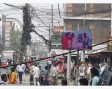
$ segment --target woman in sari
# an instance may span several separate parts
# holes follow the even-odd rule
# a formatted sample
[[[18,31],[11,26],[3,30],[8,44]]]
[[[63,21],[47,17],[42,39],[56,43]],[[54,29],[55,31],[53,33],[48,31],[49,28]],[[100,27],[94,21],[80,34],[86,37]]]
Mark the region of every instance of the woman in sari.
[[[14,66],[11,70],[11,73],[9,75],[9,84],[16,84],[17,82],[17,77]]]

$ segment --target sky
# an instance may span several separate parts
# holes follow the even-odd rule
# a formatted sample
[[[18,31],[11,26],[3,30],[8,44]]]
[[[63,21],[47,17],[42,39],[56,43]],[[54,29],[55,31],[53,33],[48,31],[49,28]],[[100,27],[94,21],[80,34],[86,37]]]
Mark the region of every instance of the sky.
[[[48,18],[48,15],[45,14],[49,14],[51,12],[51,6],[53,3],[54,19],[54,25],[60,26],[58,25],[63,25],[63,18],[60,18],[58,8],[58,3],[59,3],[61,14],[61,16],[63,16],[64,8],[65,7],[63,3],[72,2],[79,3],[83,2],[82,3],[86,2],[87,3],[89,2],[90,3],[89,1],[83,0],[77,0],[79,1],[73,0],[51,0],[51,1],[49,0],[45,1],[47,0],[42,1],[44,0],[23,0],[20,2],[17,0],[8,0],[7,3],[12,5],[19,6],[23,6],[25,5],[25,2],[30,1],[31,6],[33,6],[36,10],[36,11],[39,16],[45,23],[45,24],[49,25],[48,23],[52,21],[50,21],[51,17],[50,14],[48,19],[47,17],[46,19],[46,15]],[[7,18],[16,18],[22,23],[23,23],[22,10],[16,9],[9,6],[7,6],[2,3],[0,3],[0,14],[5,14]],[[45,36],[45,38],[49,39],[48,38],[48,31],[45,29],[48,29],[44,27],[42,28],[43,27],[39,28],[40,29],[36,31],[39,31],[37,32]],[[35,20],[32,21],[35,26],[45,26],[40,22],[41,21],[36,18],[36,22]],[[32,37],[32,39],[40,40],[37,35],[36,35],[33,33],[31,33]],[[103,0],[103,1],[101,0],[99,1],[98,2],[98,3],[103,3],[108,2],[106,3],[111,2],[112,2],[111,0],[110,1],[108,0],[105,0],[107,1]],[[92,0],[91,1],[91,4],[93,2],[97,3],[97,2],[98,1]],[[4,2],[7,0],[3,0]],[[57,22],[59,21],[60,23]],[[24,3],[22,3],[23,1]]]
[[[51,17],[52,19],[51,14],[51,7],[53,4],[53,10],[54,14],[53,21],[54,27],[55,25],[58,26],[63,26],[63,17],[62,19],[64,8],[64,4],[62,3],[59,4],[59,8],[61,13],[61,17],[60,19],[58,7],[58,3],[50,4],[52,3],[40,3],[42,4],[38,3],[30,3],[31,6],[35,9],[37,14],[48,27],[50,22],[50,26],[51,24]],[[3,14],[7,17],[5,18],[14,18],[18,19],[23,25],[23,13],[21,9],[19,9],[5,5],[4,3],[0,3],[0,8],[1,6],[0,11],[0,15]],[[32,22],[34,25],[35,27],[36,25],[36,30],[39,34],[44,35],[44,36],[47,40],[49,36],[48,30],[45,30],[49,28],[45,27],[38,18],[34,17],[34,20],[33,18]],[[19,7],[21,7],[25,5],[25,3],[6,3],[12,5]],[[36,35],[34,34],[36,33],[31,33],[32,39],[35,40],[40,40],[40,38]]]

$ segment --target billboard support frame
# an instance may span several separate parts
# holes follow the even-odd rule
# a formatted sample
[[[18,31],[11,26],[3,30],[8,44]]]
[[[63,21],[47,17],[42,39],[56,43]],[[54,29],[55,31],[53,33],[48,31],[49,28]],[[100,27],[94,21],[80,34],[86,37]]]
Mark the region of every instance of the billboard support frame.
[[[81,62],[85,62],[85,50],[81,50]]]
[[[69,54],[68,52],[67,59],[67,80],[70,80],[71,78],[71,50],[68,50]]]

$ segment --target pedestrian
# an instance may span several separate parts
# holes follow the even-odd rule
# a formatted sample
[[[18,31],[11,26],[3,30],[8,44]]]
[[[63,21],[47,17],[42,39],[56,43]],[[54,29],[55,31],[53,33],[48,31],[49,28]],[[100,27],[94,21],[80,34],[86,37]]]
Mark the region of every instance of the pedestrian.
[[[89,83],[91,79],[91,75],[90,70],[92,67],[92,66],[89,62],[87,69],[87,75],[86,75],[88,79]]]
[[[17,82],[17,77],[14,66],[11,70],[11,73],[9,75],[9,84],[16,84]]]
[[[93,68],[92,67],[90,71],[91,73],[91,79],[92,77],[91,84],[89,84],[93,86],[97,85],[97,84],[99,80],[99,76],[98,78],[99,74],[98,69],[94,67]]]
[[[73,80],[77,79],[76,78],[76,71],[77,67],[78,66],[74,65],[73,72]]]
[[[0,86],[3,85],[7,85],[7,79],[8,81],[7,76],[6,74],[2,74],[1,77],[2,82],[1,80],[0,82]]]
[[[101,67],[100,70],[101,68],[100,75],[101,75],[105,69],[106,67],[104,62],[102,65],[101,63]]]
[[[43,85],[43,78],[44,72],[41,67],[42,66],[39,66],[40,72],[39,81],[40,85]]]
[[[49,80],[48,82],[49,77],[48,66],[45,66],[44,75],[44,85],[49,85]]]
[[[39,66],[38,68],[37,64],[35,64],[34,71],[34,77],[36,84],[36,86],[39,86],[40,85],[39,81],[40,71]]]
[[[48,60],[49,71],[50,71],[52,63],[51,59]]]
[[[80,78],[84,78],[85,76],[85,65],[82,63],[79,68],[79,72]]]
[[[27,77],[29,73],[29,69],[30,69],[27,64],[25,64],[26,68],[25,69],[25,74]],[[32,66],[31,64],[30,68]]]
[[[65,78],[64,77],[61,81],[62,86],[67,86],[67,79]]]
[[[32,64],[30,67],[30,85],[34,85],[34,75],[33,77],[34,71],[34,67],[36,67]]]
[[[80,84],[80,85],[87,86],[88,86],[88,79],[87,78],[83,78],[79,80]]]
[[[75,69],[76,74],[75,72],[76,75],[74,83],[74,85],[78,85],[80,75],[79,74],[79,64],[76,65],[76,71]]]
[[[17,69],[19,77],[20,84],[22,84],[22,78],[24,70],[23,66],[21,65],[23,64],[21,64],[17,66]]]
[[[50,75],[48,80],[49,82],[49,86],[52,86],[53,84],[52,77]]]
[[[100,77],[100,70],[101,72],[100,67],[98,64],[95,64],[94,67],[97,68],[98,72],[98,77]]]
[[[63,73],[64,71],[64,77],[66,77],[67,71],[67,63],[64,63],[63,71],[64,69]]]
[[[57,78],[58,72],[55,64],[52,71],[53,84],[53,85],[57,85]]]
[[[8,59],[7,58],[6,64],[9,65],[8,63]]]
[[[26,78],[25,74],[26,66],[25,64],[20,65],[22,66],[23,72],[23,79],[25,82],[25,76]]]
[[[71,62],[71,76],[73,79],[74,74],[73,76],[73,68],[74,66],[72,60]]]
[[[43,85],[44,80],[43,79],[43,75],[42,73],[39,77],[39,81],[40,85]]]

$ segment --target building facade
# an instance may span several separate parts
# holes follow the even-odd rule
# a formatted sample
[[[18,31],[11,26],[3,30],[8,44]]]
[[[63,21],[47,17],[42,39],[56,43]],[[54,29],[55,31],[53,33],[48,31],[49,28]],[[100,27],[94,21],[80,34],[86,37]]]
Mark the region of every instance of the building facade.
[[[64,26],[54,26],[53,29],[53,35],[51,36],[51,40],[52,44],[51,45],[51,49],[62,49],[61,40],[61,32],[65,31],[64,30]]]
[[[10,45],[11,35],[11,31],[12,33],[14,29],[13,26],[14,28],[14,23],[11,21],[6,21],[5,32],[5,50],[10,50]]]
[[[0,15],[0,52],[2,52],[5,48],[5,27],[6,19],[5,15]]]
[[[11,46],[11,36],[12,36],[14,31],[22,31],[22,25],[20,21],[14,18],[6,18],[5,28],[4,32],[5,30],[5,46],[4,50],[13,50],[13,48]],[[16,39],[18,36],[17,34],[17,36]],[[20,36],[19,38],[21,38]],[[15,39],[14,38],[14,40],[15,40]]]
[[[111,4],[103,4],[99,3],[101,4],[66,4],[65,11],[64,23],[65,25],[64,30],[67,31],[73,31],[86,30],[90,30],[92,34],[92,44],[95,45],[93,44],[98,44],[104,42],[106,42],[111,36],[111,32],[112,34],[111,29]],[[89,54],[89,53],[94,54],[94,50],[96,54],[97,53],[100,53],[102,51],[107,50],[107,43],[106,43],[104,44],[103,44],[93,47],[92,50],[88,50],[84,53]],[[105,59],[108,57],[106,56],[104,57],[102,58]],[[109,62],[111,62],[112,61],[110,58]]]
[[[65,16],[64,20],[66,31],[77,31],[78,29],[81,30],[85,29],[90,30],[92,34],[93,44],[97,44],[105,41],[109,38],[107,37],[110,36],[111,30],[111,9],[110,11],[111,7],[111,4],[85,4],[87,5],[83,4],[66,4],[66,7],[65,12],[66,16]],[[85,23],[84,21],[85,18]],[[86,17],[85,15],[86,13]]]

